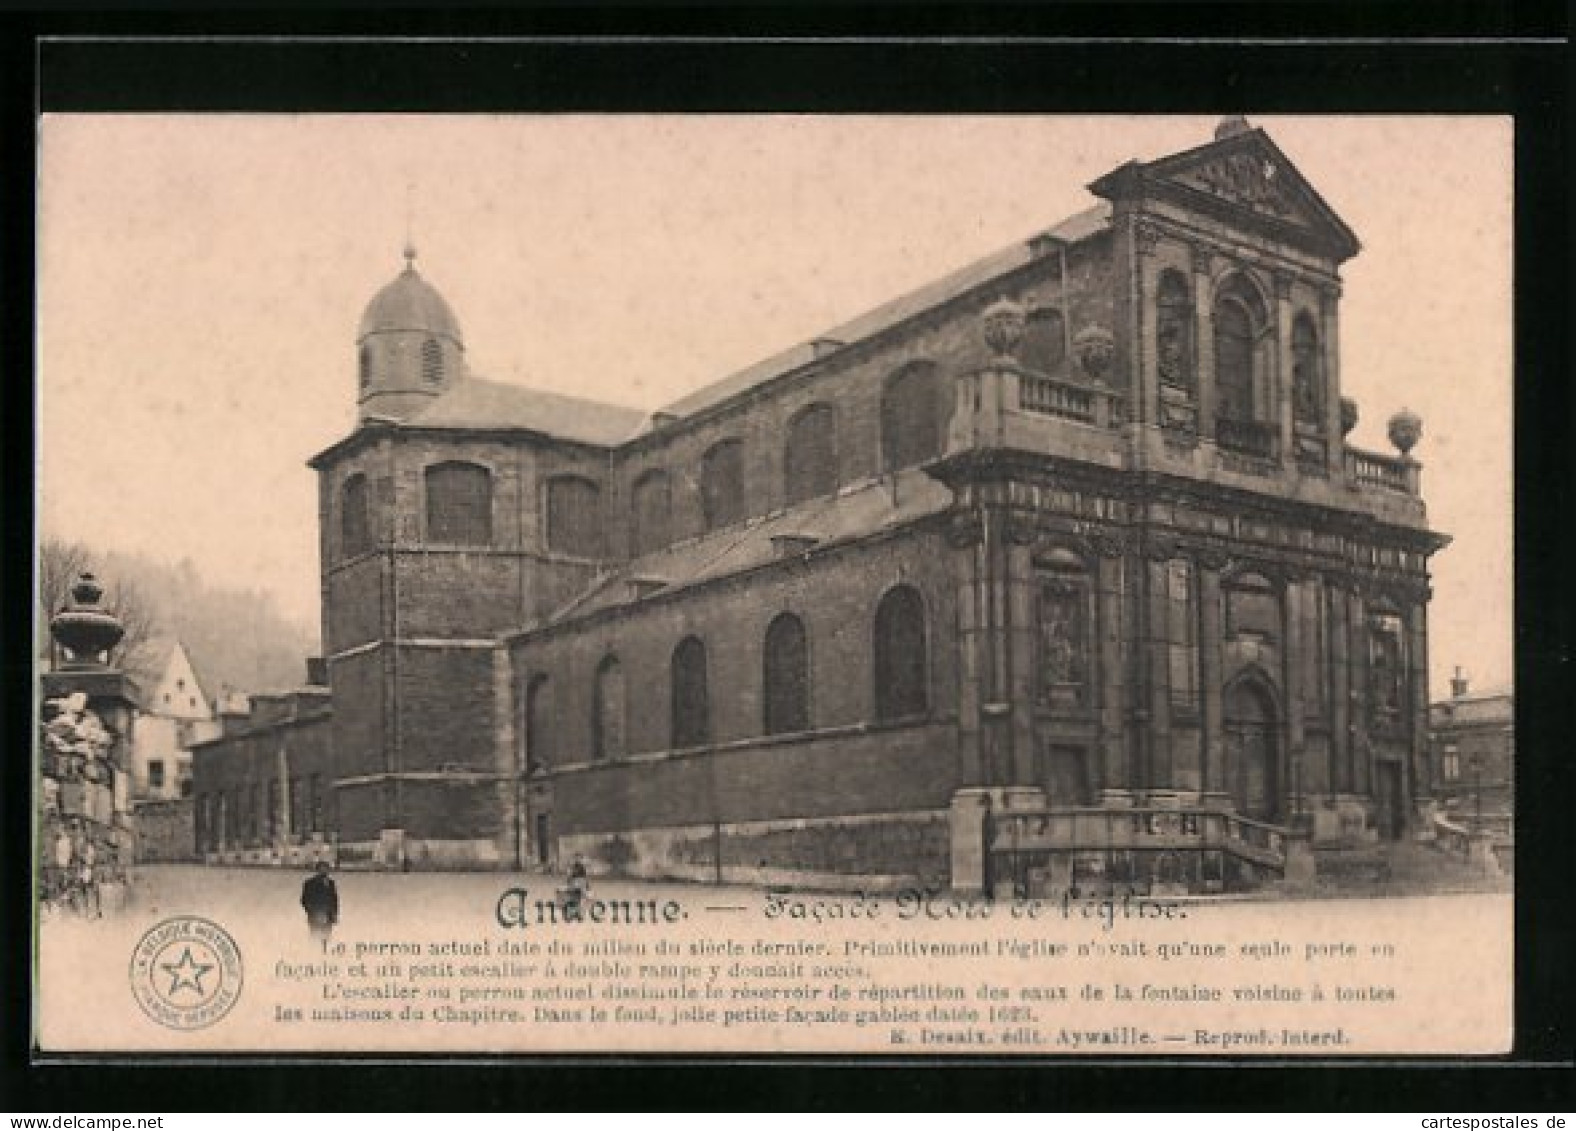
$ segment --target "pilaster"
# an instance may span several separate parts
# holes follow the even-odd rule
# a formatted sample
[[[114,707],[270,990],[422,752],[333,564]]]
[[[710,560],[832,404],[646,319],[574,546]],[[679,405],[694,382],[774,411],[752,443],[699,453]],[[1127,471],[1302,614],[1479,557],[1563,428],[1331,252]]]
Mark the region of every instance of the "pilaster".
[[[1332,285],[1320,290],[1320,345],[1325,383],[1326,434],[1329,472],[1332,482],[1339,482],[1344,473],[1344,438],[1341,423],[1341,385],[1339,373],[1339,323],[1337,315],[1339,287]]]
[[[1146,701],[1149,715],[1147,729],[1149,739],[1147,764],[1141,784],[1148,789],[1173,789],[1169,673],[1169,581],[1166,557],[1146,556],[1144,560],[1145,600],[1147,612],[1144,647],[1149,656]]]
[[[1123,700],[1125,683],[1121,656],[1122,582],[1125,563],[1119,542],[1112,553],[1101,557],[1097,567],[1099,643],[1099,658],[1101,677],[1100,709],[1101,753],[1090,785],[1098,797],[1105,790],[1130,788],[1123,721]]]
[[[1275,327],[1275,417],[1280,437],[1280,458],[1283,468],[1289,470],[1296,465],[1292,384],[1293,360],[1291,342],[1291,328],[1293,316],[1291,300],[1292,277],[1282,272],[1276,272],[1273,277],[1275,303],[1273,316]]]
[[[1221,561],[1210,559],[1199,562],[1199,649],[1201,693],[1200,702],[1201,781],[1204,794],[1227,792],[1223,769],[1223,727],[1221,674],[1222,618],[1220,578]]]
[[[1330,721],[1328,778],[1331,792],[1350,792],[1353,780],[1351,748],[1352,738],[1349,727],[1350,696],[1348,647],[1349,627],[1349,610],[1346,592],[1327,584],[1325,594],[1330,621],[1326,632],[1330,645],[1327,659]]]
[[[1210,271],[1213,253],[1206,245],[1196,244],[1192,246],[1193,292],[1195,323],[1194,341],[1199,415],[1198,427],[1200,439],[1213,441],[1215,436],[1216,402],[1216,384],[1212,311],[1213,299]]]
[[[1010,705],[1011,785],[1037,786],[1034,717],[1035,693],[1036,593],[1028,529],[1009,524],[1003,555],[1006,567],[1004,579],[1006,622],[1003,628],[1007,646],[1006,700]]]

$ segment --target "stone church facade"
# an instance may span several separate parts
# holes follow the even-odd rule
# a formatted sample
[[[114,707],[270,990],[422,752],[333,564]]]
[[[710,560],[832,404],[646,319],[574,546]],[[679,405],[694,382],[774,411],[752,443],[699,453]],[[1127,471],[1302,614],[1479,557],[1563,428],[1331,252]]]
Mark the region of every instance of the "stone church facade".
[[[329,822],[344,860],[405,867],[550,866],[581,853],[594,872],[853,887],[951,879],[972,853],[960,812],[1222,813],[1329,842],[1405,836],[1428,804],[1427,561],[1446,541],[1427,528],[1413,448],[1422,427],[1405,411],[1389,421],[1397,455],[1359,451],[1346,442],[1357,408],[1340,394],[1340,268],[1358,240],[1264,132],[1228,118],[1208,144],[1149,163],[1130,162],[1091,183],[1094,208],[653,414],[487,382],[467,371],[459,320],[413,263],[370,302],[358,338],[360,424],[318,456],[324,650],[332,693]]]

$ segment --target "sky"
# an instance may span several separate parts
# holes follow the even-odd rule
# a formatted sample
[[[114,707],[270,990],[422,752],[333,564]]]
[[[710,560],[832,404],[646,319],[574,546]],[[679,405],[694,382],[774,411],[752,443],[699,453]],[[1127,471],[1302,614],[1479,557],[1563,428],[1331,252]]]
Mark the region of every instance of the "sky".
[[[398,272],[408,229],[419,250],[419,268],[456,310],[476,375],[648,409],[670,401],[1049,226],[1095,202],[1083,186],[1128,159],[1150,160],[1209,140],[1213,117],[49,115],[42,126],[39,202],[39,513],[42,532],[173,561],[189,558],[207,580],[271,592],[286,615],[317,625],[316,480],[304,462],[355,424],[355,329],[367,300]],[[1342,391],[1361,406],[1353,444],[1386,453],[1385,420],[1404,405],[1423,417],[1423,484],[1431,525],[1455,539],[1434,561],[1430,633],[1432,694],[1443,696],[1456,664],[1482,689],[1512,682],[1512,127],[1509,119],[1481,117],[1262,117],[1251,114],[1358,235],[1364,250],[1344,267],[1340,333]]]

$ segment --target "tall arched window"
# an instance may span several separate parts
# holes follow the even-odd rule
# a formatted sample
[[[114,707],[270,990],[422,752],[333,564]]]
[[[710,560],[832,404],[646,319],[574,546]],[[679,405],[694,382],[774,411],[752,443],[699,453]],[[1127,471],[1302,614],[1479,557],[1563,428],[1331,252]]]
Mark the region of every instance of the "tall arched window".
[[[671,748],[684,749],[705,745],[710,741],[709,695],[706,650],[702,640],[692,636],[684,639],[674,650],[671,660]]]
[[[527,684],[522,714],[524,747],[522,765],[526,772],[551,766],[554,760],[551,702],[551,685],[547,674],[536,674]]]
[[[1065,321],[1061,312],[1054,308],[1042,307],[1030,310],[1026,318],[1024,335],[1018,355],[1026,368],[1045,373],[1052,373],[1061,368],[1066,358],[1067,344]]]
[[[798,732],[809,729],[809,659],[807,638],[803,624],[794,614],[782,613],[771,622],[765,635],[763,670],[764,708],[764,730],[768,735]]]
[[[437,385],[442,381],[444,364],[441,346],[436,339],[428,338],[421,345],[421,368],[423,380],[430,385]]]
[[[1260,405],[1259,372],[1264,354],[1261,344],[1267,321],[1266,309],[1257,289],[1241,275],[1233,275],[1219,290],[1214,307],[1214,350],[1219,417],[1236,422],[1257,422]]]
[[[928,709],[926,628],[923,603],[916,589],[902,584],[888,591],[879,602],[874,619],[874,668],[876,713],[878,720],[886,721],[923,715]]]
[[[719,442],[707,451],[703,458],[701,484],[703,514],[705,529],[712,530],[728,526],[744,519],[743,464],[743,450],[741,441],[729,439]]]
[[[618,658],[610,655],[603,660],[596,670],[594,693],[593,740],[593,757],[599,760],[622,757],[625,752],[626,736],[626,701],[624,676]]]
[[[632,493],[631,555],[637,556],[663,548],[670,543],[671,503],[671,490],[669,477],[664,470],[653,469],[646,472],[635,482]]]
[[[808,406],[793,417],[789,424],[785,455],[785,502],[790,505],[809,499],[833,493],[839,484],[837,420],[835,411],[831,405],[820,403]]]
[[[341,531],[342,557],[349,558],[368,552],[372,547],[368,500],[368,487],[366,477],[356,474],[347,478],[341,489]]]
[[[603,555],[603,527],[599,486],[592,481],[576,476],[557,476],[547,482],[547,546],[552,551],[578,557],[595,558]]]
[[[917,361],[906,365],[888,378],[882,392],[880,416],[883,471],[889,472],[924,462],[940,454],[943,443],[943,412],[940,377],[936,364],[926,361]]]
[[[471,463],[453,461],[430,465],[425,472],[427,541],[440,544],[484,546],[492,542],[492,477],[487,468]]]
[[[1195,386],[1195,367],[1193,343],[1194,311],[1188,284],[1180,272],[1168,268],[1161,274],[1157,291],[1156,355],[1159,375],[1162,382],[1173,387],[1191,391]]]
[[[1311,316],[1300,312],[1293,321],[1291,340],[1293,397],[1294,416],[1298,421],[1311,424],[1320,424],[1324,411],[1324,394],[1322,369],[1320,362],[1317,331]]]

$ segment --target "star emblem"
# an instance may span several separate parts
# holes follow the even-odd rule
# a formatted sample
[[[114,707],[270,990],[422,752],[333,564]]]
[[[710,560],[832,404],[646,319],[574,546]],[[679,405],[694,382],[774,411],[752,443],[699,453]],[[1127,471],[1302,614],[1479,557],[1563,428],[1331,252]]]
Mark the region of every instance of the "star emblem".
[[[202,978],[206,973],[214,968],[212,964],[203,964],[195,961],[189,946],[183,949],[180,961],[172,963],[162,963],[161,967],[170,974],[172,979],[168,992],[171,997],[180,989],[189,987],[200,995],[205,992],[202,985]]]

